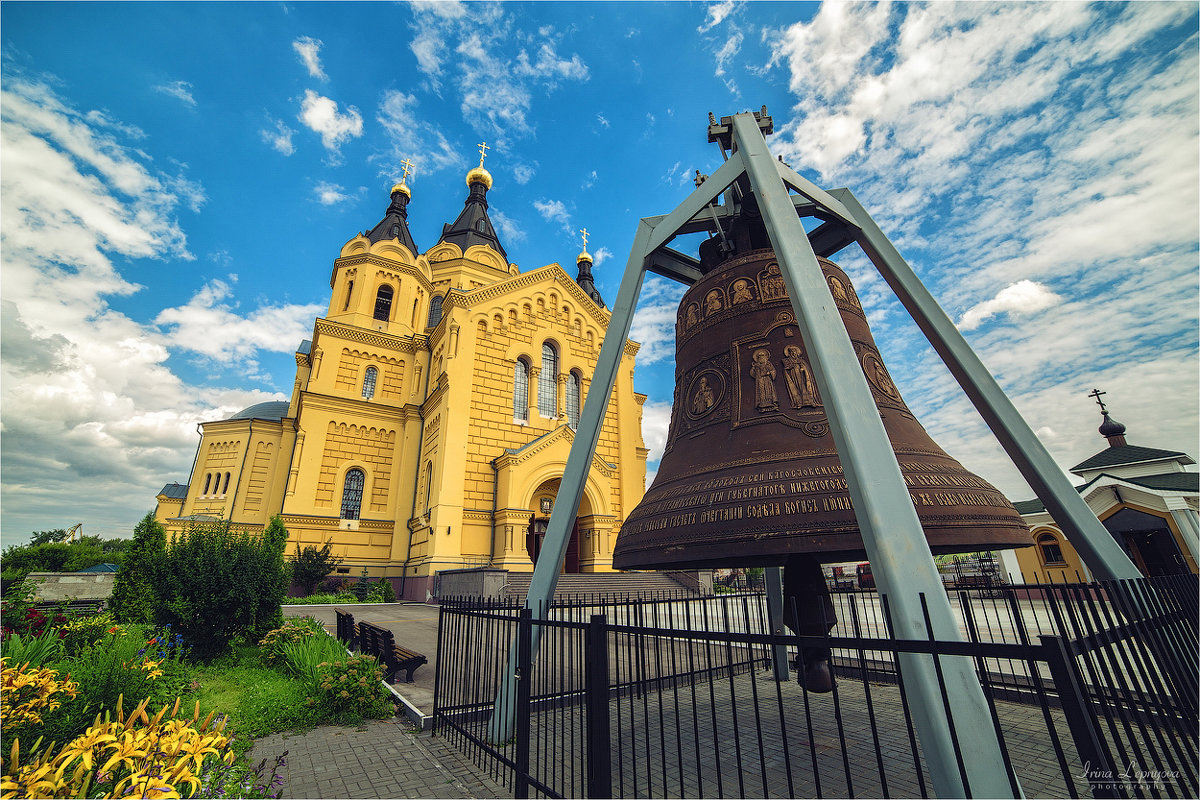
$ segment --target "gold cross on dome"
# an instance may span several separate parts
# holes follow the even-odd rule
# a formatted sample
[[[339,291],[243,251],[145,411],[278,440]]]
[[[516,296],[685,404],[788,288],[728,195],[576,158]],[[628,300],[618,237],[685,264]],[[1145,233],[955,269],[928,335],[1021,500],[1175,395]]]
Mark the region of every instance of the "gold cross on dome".
[[[579,231],[582,236],[584,250],[586,250],[587,242],[589,234],[586,228]]]
[[[478,144],[480,155],[480,160],[479,167],[483,168],[484,160],[486,156],[486,152],[489,148],[485,141]]]
[[[415,172],[415,165],[410,160],[406,158],[401,163],[403,170],[402,182],[405,182],[409,176]]]

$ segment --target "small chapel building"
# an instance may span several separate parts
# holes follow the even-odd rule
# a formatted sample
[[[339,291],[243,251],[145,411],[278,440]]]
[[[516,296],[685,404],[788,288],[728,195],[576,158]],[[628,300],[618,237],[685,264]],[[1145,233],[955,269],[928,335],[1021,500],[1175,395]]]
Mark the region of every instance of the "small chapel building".
[[[1200,557],[1200,516],[1200,474],[1192,469],[1197,462],[1186,453],[1131,445],[1125,440],[1126,427],[1112,418],[1095,390],[1093,395],[1102,408],[1102,423],[1098,430],[1109,445],[1069,470],[1084,482],[1075,488],[1144,577],[1179,574],[1197,574]],[[1003,554],[1017,564],[1006,563],[1006,570],[1028,583],[1071,583],[1092,581],[1092,576],[1079,554],[1039,499],[1013,503],[1031,529],[1035,546]]]
[[[288,551],[332,541],[347,573],[389,578],[402,597],[425,600],[439,571],[485,566],[528,573],[536,561],[610,315],[594,283],[585,241],[574,279],[556,263],[523,273],[510,262],[487,213],[492,178],[481,161],[465,176],[469,192],[461,214],[423,254],[414,242],[407,223],[411,191],[404,180],[392,188],[389,207],[380,223],[346,242],[332,265],[330,307],[295,353],[296,377],[289,400],[256,404],[225,419],[205,422],[188,483],[168,483],[157,497],[156,519],[171,532],[198,522],[221,520],[254,531],[279,514],[289,532]],[[609,572],[618,527],[644,494],[647,456],[640,429],[644,396],[632,388],[637,344],[628,340],[565,557],[564,572]]]

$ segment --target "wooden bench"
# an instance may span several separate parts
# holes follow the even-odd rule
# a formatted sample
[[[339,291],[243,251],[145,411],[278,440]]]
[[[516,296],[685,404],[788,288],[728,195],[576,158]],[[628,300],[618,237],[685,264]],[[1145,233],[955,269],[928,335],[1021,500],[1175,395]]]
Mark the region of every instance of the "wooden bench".
[[[406,671],[406,682],[413,683],[415,669],[429,662],[425,655],[396,645],[392,630],[365,622],[357,624],[359,653],[374,655],[385,670],[384,680],[390,684],[394,681],[398,672],[402,670]]]
[[[359,631],[352,614],[335,608],[336,624],[336,638],[343,643],[350,649],[357,647],[359,638]]]

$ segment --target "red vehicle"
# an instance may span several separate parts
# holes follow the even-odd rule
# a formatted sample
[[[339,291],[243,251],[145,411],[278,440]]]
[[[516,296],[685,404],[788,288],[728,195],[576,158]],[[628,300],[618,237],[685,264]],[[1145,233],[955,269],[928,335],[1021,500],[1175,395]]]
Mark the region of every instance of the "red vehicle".
[[[859,587],[865,589],[871,589],[875,588],[875,583],[869,562],[863,562],[857,565],[856,572]]]

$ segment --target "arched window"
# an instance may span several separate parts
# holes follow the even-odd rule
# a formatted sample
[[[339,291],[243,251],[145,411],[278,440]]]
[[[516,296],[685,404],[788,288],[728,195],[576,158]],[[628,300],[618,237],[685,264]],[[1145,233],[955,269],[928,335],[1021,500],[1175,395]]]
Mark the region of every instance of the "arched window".
[[[226,472],[224,475],[224,479],[223,486],[221,493],[222,495],[226,495],[228,493],[230,478],[230,473]]]
[[[427,323],[427,327],[434,327],[439,323],[442,315],[443,296],[435,295],[431,300],[430,309]]]
[[[343,495],[341,509],[341,519],[359,519],[365,482],[365,473],[361,469],[353,468],[348,470],[345,476]]]
[[[354,280],[352,278],[348,283],[343,310],[348,310],[351,301],[354,284]]]
[[[390,315],[393,296],[393,290],[391,286],[386,284],[379,287],[377,294],[373,316],[375,320],[386,321],[390,320]]]
[[[581,379],[577,372],[573,371],[567,377],[565,402],[566,406],[566,413],[569,426],[573,429],[577,429],[580,415]]]
[[[542,349],[542,361],[538,381],[538,405],[539,413],[544,417],[557,417],[558,354],[553,344],[545,342]]]
[[[527,422],[529,401],[528,394],[529,385],[528,376],[528,364],[522,359],[518,359],[515,364],[514,371],[513,412],[514,419],[523,422]]]
[[[362,388],[362,398],[367,399],[372,398],[375,390],[377,375],[378,371],[374,366],[370,366],[365,370]]]
[[[200,494],[208,496],[212,479],[212,473],[206,474],[206,475],[206,477],[203,492]]]
[[[1042,558],[1044,564],[1064,564],[1065,562],[1060,544],[1055,536],[1049,533],[1042,533],[1037,538],[1037,542]]]

